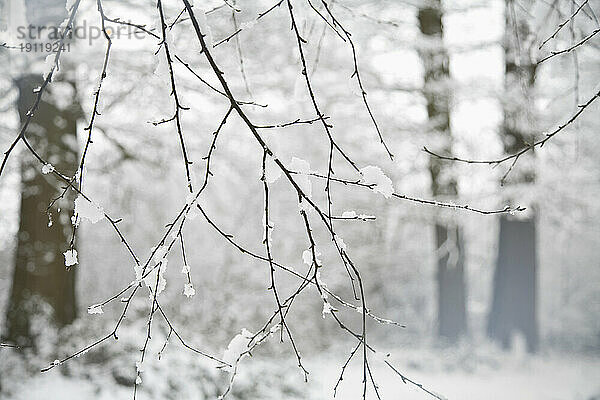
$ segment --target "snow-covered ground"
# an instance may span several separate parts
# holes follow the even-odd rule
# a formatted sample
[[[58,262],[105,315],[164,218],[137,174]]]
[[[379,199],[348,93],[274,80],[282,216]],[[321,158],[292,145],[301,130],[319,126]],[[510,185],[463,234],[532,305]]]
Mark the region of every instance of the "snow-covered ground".
[[[587,400],[600,399],[600,357],[588,355],[545,354],[533,356],[509,354],[486,351],[486,355],[467,350],[454,351],[435,349],[416,349],[412,350],[399,350],[389,358],[408,377],[420,383],[443,398],[461,400],[536,400]],[[338,352],[327,352],[320,356],[306,357],[304,362],[310,373],[309,383],[304,383],[302,375],[291,359],[281,360],[268,360],[259,356],[242,361],[241,383],[249,379],[269,381],[264,375],[270,369],[277,369],[279,373],[284,372],[285,385],[262,384],[261,395],[235,396],[231,398],[264,399],[292,399],[302,398],[316,400],[333,399],[333,388],[338,379],[346,355]],[[132,397],[131,387],[109,384],[108,373],[96,375],[90,380],[64,376],[56,369],[39,375],[19,385],[10,400],[36,400],[127,399]],[[373,358],[371,365],[382,399],[394,399],[415,400],[433,398],[414,386],[403,384],[400,378],[379,360]],[[336,399],[362,399],[362,371],[360,353],[345,372]],[[200,400],[213,398],[201,394],[203,390],[192,390],[185,393],[173,391],[171,398]],[[140,391],[138,399],[165,398],[161,395]],[[371,387],[367,398],[376,399]],[[294,387],[293,394],[281,387]],[[198,382],[190,381],[189,386],[199,386]]]
[[[462,361],[456,357],[449,365],[445,365],[445,357],[436,356],[431,353],[410,352],[403,362],[397,362],[401,369],[407,376],[446,398],[460,400],[531,400],[535,399],[556,400],[585,400],[600,399],[600,358],[596,357],[565,355],[515,356],[502,356],[485,359],[476,359],[466,358]],[[380,362],[375,362],[373,368],[382,398],[412,400],[432,398],[413,386],[401,384],[401,379]],[[362,387],[362,371],[356,362],[353,369],[347,372],[337,398],[342,399],[360,398]],[[318,387],[313,398],[332,399],[332,387],[339,375],[340,367],[332,365],[320,372]]]

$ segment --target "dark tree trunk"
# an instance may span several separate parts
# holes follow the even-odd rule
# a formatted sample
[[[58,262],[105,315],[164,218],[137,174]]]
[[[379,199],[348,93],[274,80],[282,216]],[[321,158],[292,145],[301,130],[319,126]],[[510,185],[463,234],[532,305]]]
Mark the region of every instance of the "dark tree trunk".
[[[449,154],[451,150],[450,111],[450,94],[447,86],[449,77],[449,57],[443,46],[442,4],[438,0],[419,10],[418,17],[421,33],[430,42],[428,46],[418,51],[424,66],[424,95],[426,99],[429,123],[432,132],[443,145],[441,151]],[[464,271],[464,249],[461,228],[440,223],[435,226],[435,240],[437,260],[438,306],[438,334],[449,342],[454,342],[467,332],[466,307],[466,289]],[[430,161],[431,185],[434,196],[457,196],[457,186],[455,178],[444,168],[443,161],[432,157]]]
[[[43,302],[51,306],[53,319],[57,326],[69,324],[76,316],[75,281],[75,267],[67,271],[62,253],[68,249],[72,231],[71,221],[74,205],[73,191],[69,190],[55,205],[51,211],[51,218],[45,214],[49,203],[62,193],[61,184],[52,174],[41,174],[41,164],[26,150],[22,152],[21,167],[21,195],[20,220],[12,286],[7,311],[4,336],[7,340],[22,346],[35,346],[35,340],[31,325],[32,318],[39,313]],[[58,170],[66,174],[74,174],[77,168],[76,133],[76,121],[78,113],[73,101],[76,97],[74,85],[66,82],[55,82],[49,86],[26,134],[27,139],[36,150]],[[22,121],[34,101],[34,88],[41,85],[41,75],[24,76],[16,82],[19,92],[18,109]]]
[[[438,335],[451,341],[455,341],[461,336],[465,334],[467,325],[466,320],[466,306],[465,304],[466,296],[464,272],[464,249],[461,235],[461,231],[459,227],[450,228],[436,224],[436,242],[438,250],[447,246],[448,251],[444,251],[445,255],[438,255],[437,276],[438,298]]]
[[[520,220],[512,220],[502,216],[500,223],[500,237],[497,264],[494,277],[493,298],[488,327],[488,333],[490,337],[502,344],[503,348],[509,348],[514,334],[521,333],[525,337],[528,351],[533,352],[538,349],[538,334],[536,320],[536,272],[537,268],[536,255],[536,226],[534,219]]]
[[[536,351],[539,346],[536,307],[537,285],[536,222],[535,205],[530,205],[531,210],[527,217],[502,217],[500,223],[498,257],[494,276],[492,305],[489,313],[487,332],[489,337],[501,343],[504,348],[511,348],[513,334],[523,334],[527,343],[527,347],[530,352]],[[502,129],[502,137],[506,154],[513,154],[534,140],[535,119],[533,111],[533,93],[536,71],[536,66],[529,54],[531,34],[522,10],[511,1],[506,1],[506,28],[504,48],[505,58],[505,100],[503,104],[504,119]],[[521,157],[508,177],[508,184],[533,184],[535,180],[535,168],[531,152],[528,157]]]

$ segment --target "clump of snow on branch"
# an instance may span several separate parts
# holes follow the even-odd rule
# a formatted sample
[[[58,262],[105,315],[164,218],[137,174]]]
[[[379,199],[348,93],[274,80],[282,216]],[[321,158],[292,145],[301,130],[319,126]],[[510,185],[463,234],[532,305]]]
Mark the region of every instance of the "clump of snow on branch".
[[[88,308],[88,314],[92,315],[95,314],[103,314],[104,312],[102,306],[103,305],[97,304],[89,307]]]
[[[49,163],[48,163],[44,165],[43,165],[41,170],[42,174],[48,174],[54,171],[55,169],[53,165]]]
[[[375,166],[369,166],[359,169],[362,176],[361,182],[368,185],[372,185],[372,189],[374,192],[381,193],[384,197],[389,198],[391,197],[394,191],[393,186],[391,179],[387,177],[379,167]]]
[[[43,73],[43,79],[47,79],[51,72],[52,73],[54,77],[59,68],[59,63],[54,53],[47,56],[46,57],[44,62]]]
[[[183,294],[187,297],[190,298],[195,295],[196,292],[194,288],[192,283],[186,283],[184,286]]]
[[[156,296],[160,295],[164,290],[166,286],[167,282],[165,278],[165,272],[167,264],[167,259],[161,261],[160,265],[155,267],[147,275],[143,280],[146,285],[151,291],[150,297],[153,298],[153,293],[156,288]]]
[[[75,214],[82,218],[86,219],[93,223],[96,223],[104,217],[104,213],[103,208],[89,201],[81,196],[78,196],[75,201]]]
[[[313,265],[313,257],[312,250],[308,249],[303,252],[302,256],[303,262],[309,266]],[[321,265],[321,261],[319,257],[320,257],[321,253],[319,251],[315,250],[315,259],[314,261],[318,264],[316,265]]]
[[[324,319],[328,314],[332,314],[333,311],[337,311],[328,301],[324,299],[323,305],[322,316]]]
[[[221,369],[228,372],[233,372],[233,367],[243,358],[242,354],[246,352],[251,341],[253,336],[251,332],[244,328],[241,333],[235,336],[231,341],[228,346],[223,355],[222,360],[231,366],[226,366]]]
[[[357,218],[357,213],[354,211],[344,211],[340,217],[348,219]]]
[[[65,266],[69,267],[78,264],[77,251],[74,249],[70,249],[63,253],[65,260]]]

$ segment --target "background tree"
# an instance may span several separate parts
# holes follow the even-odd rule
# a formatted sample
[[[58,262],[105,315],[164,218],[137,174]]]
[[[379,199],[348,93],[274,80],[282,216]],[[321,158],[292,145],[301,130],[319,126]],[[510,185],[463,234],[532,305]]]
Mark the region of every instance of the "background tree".
[[[527,215],[514,217],[504,216],[500,218],[498,257],[494,275],[492,304],[490,310],[487,330],[490,337],[498,341],[506,348],[510,346],[514,335],[520,333],[525,337],[528,350],[532,352],[538,349],[537,300],[537,236],[536,227],[537,213],[534,199]],[[530,27],[531,21],[525,15],[529,12],[533,12],[533,3],[529,2],[518,5],[512,0],[507,0],[505,10],[505,33],[504,46],[505,76],[501,135],[506,154],[514,154],[534,142],[537,126],[534,108],[534,88],[537,64],[532,57],[535,36]],[[535,184],[535,165],[532,157],[510,166],[510,185],[526,186]],[[508,201],[514,204],[516,199],[509,197]],[[507,175],[502,177],[502,185]],[[511,172],[513,166],[516,170]]]
[[[26,73],[16,79],[18,98],[17,106],[22,125],[26,123],[30,114],[35,114],[35,119],[23,133],[33,148],[53,165],[44,166],[40,175],[39,159],[28,152],[23,152],[21,162],[21,201],[17,245],[12,283],[3,335],[10,342],[27,347],[35,345],[35,334],[31,328],[32,320],[41,314],[45,303],[51,307],[51,320],[59,327],[72,323],[77,314],[75,285],[76,279],[76,268],[66,269],[63,253],[68,250],[77,256],[74,247],[74,232],[69,215],[73,215],[75,195],[70,191],[62,189],[51,173],[54,168],[74,174],[77,169],[77,121],[81,113],[77,100],[77,92],[74,83],[67,80],[56,81],[41,99],[37,99],[40,88],[45,83],[40,74]],[[26,1],[27,20],[35,26],[56,26],[67,15],[62,1],[46,2]],[[50,43],[47,37],[30,37],[32,43],[43,44]],[[53,215],[49,202],[63,211]],[[32,59],[26,69],[30,69],[36,60]]]
[[[424,68],[424,86],[423,91],[426,101],[429,126],[436,142],[441,143],[440,151],[448,154],[452,154],[452,140],[450,120],[450,92],[449,57],[444,47],[443,10],[441,0],[426,3],[418,12],[419,29],[425,40],[419,52]],[[437,262],[437,289],[438,335],[454,343],[467,332],[465,265],[463,234],[460,226],[437,221],[434,228],[435,242],[435,251]],[[458,195],[456,179],[447,162],[438,158],[430,158],[431,191],[435,197],[454,198]]]

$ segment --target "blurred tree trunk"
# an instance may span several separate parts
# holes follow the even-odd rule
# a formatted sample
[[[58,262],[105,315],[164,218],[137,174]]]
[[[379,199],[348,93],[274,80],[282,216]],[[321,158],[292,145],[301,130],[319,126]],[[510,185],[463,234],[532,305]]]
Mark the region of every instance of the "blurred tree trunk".
[[[425,42],[418,52],[424,66],[424,95],[426,99],[430,130],[436,135],[436,143],[442,143],[441,153],[451,154],[450,105],[450,95],[448,87],[449,73],[449,57],[443,45],[442,7],[440,0],[434,0],[418,11],[419,26]],[[438,312],[438,335],[451,342],[455,342],[467,331],[466,308],[466,291],[464,271],[464,248],[461,227],[440,223],[435,226],[435,242],[437,258]],[[457,196],[457,183],[451,172],[444,168],[443,161],[436,158],[430,158],[430,168],[433,196]]]
[[[73,321],[76,316],[75,281],[75,267],[67,271],[62,253],[68,249],[72,231],[70,218],[73,214],[74,202],[73,190],[69,190],[55,205],[51,218],[45,216],[50,201],[62,194],[61,183],[51,174],[41,174],[41,164],[27,151],[23,151],[21,161],[21,203],[15,263],[11,292],[7,309],[4,337],[13,343],[23,346],[35,345],[35,334],[32,330],[32,320],[43,311],[44,303],[51,306],[53,319],[57,326],[63,326]],[[57,169],[68,175],[74,174],[78,164],[76,145],[76,122],[79,112],[73,101],[76,97],[74,84],[66,82],[54,82],[47,89],[33,120],[26,133],[26,137],[39,154]],[[19,90],[18,109],[22,122],[34,100],[34,89],[42,84],[41,74],[23,76],[15,82]]]
[[[528,351],[533,352],[538,349],[538,333],[536,309],[537,284],[536,225],[535,204],[525,217],[518,217],[501,216],[499,235],[498,257],[494,276],[492,306],[489,314],[487,330],[489,337],[501,343],[504,348],[511,347],[514,334],[522,334],[526,341]],[[505,14],[505,40],[504,44],[505,64],[505,98],[503,102],[503,114],[502,137],[506,154],[513,154],[534,140],[535,119],[533,109],[533,94],[536,71],[536,66],[530,55],[531,40],[532,36],[524,12],[510,0],[507,0]],[[531,152],[528,156],[520,158],[509,176],[510,186],[521,185],[532,185],[535,181],[535,168]],[[523,6],[532,5],[528,0]]]

